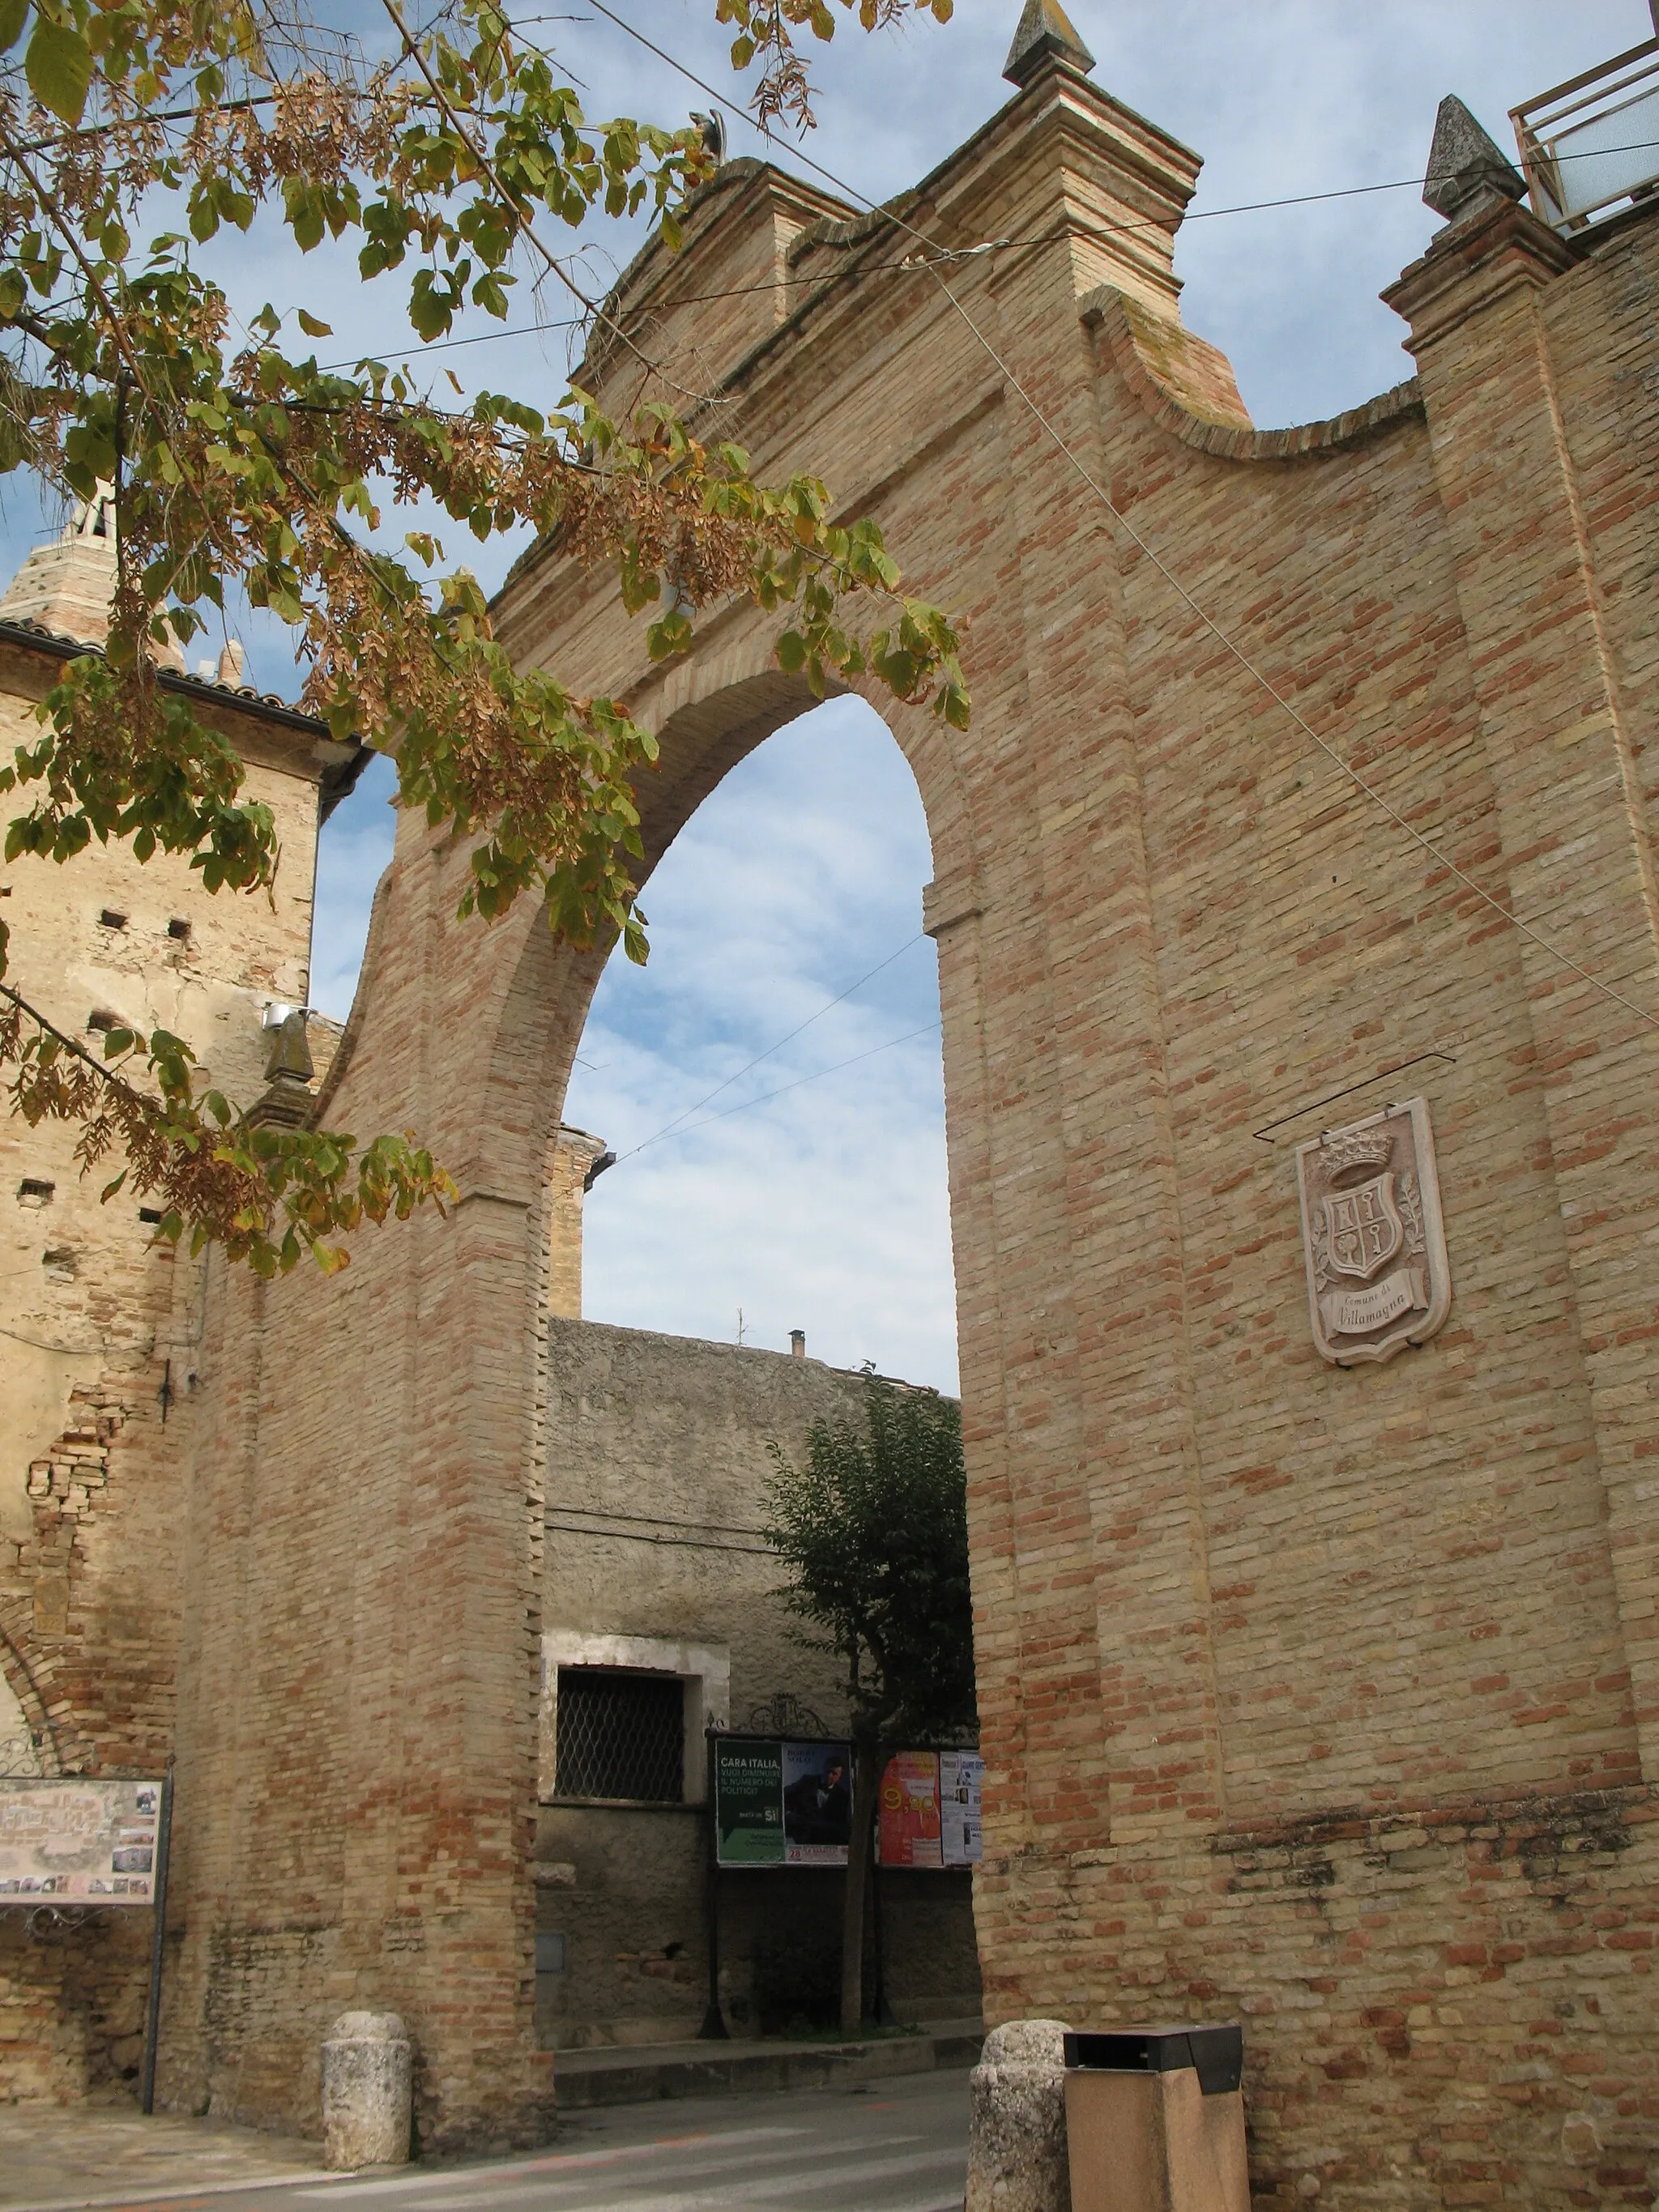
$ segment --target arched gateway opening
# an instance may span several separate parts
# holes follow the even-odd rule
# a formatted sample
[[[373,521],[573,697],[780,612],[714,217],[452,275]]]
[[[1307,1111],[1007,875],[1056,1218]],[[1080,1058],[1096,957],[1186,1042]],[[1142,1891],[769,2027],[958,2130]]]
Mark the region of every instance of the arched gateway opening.
[[[1656,2148],[1632,2083],[1653,2065],[1639,1929],[1654,1919],[1659,1660],[1651,1340],[1659,1295],[1659,1053],[1630,1004],[1659,1005],[1650,793],[1653,418],[1622,363],[1650,358],[1659,234],[1654,201],[1565,241],[1478,167],[1440,191],[1458,215],[1391,291],[1419,375],[1337,422],[1255,432],[1221,357],[1181,325],[1172,252],[1197,157],[1112,99],[1052,41],[1029,58],[1015,97],[906,201],[902,219],[963,252],[946,297],[898,232],[756,163],[728,164],[695,210],[678,260],[647,246],[615,308],[771,475],[806,459],[897,548],[917,588],[966,620],[972,729],[888,710],[925,804],[935,865],[924,915],[938,945],[986,1801],[975,1915],[989,2019],[1244,2018],[1256,2187],[1360,2203],[1413,2173],[1425,2204],[1464,2202],[1473,2160],[1529,2202],[1569,2202],[1576,2159],[1638,2172]],[[341,2008],[394,2007],[414,2032],[423,2141],[528,2140],[546,2128],[555,2083],[535,2037],[533,1839],[546,1451],[548,1176],[570,1064],[599,969],[523,910],[489,930],[453,919],[466,853],[405,819],[322,1111],[336,1126],[418,1127],[461,1188],[454,1216],[366,1238],[343,1277],[216,1285],[194,1427],[164,2099],[294,2125],[315,2115],[318,2045]],[[685,659],[653,669],[609,584],[541,549],[508,581],[498,626],[514,655],[628,701],[663,740],[642,797],[653,860],[734,761],[806,704],[754,610],[721,611]],[[1296,1146],[1397,1102],[1406,1083],[1431,1127],[1454,1294],[1447,1325],[1384,1360],[1372,1340],[1414,1289],[1334,1244],[1348,1184],[1304,1235]],[[1370,809],[1111,523],[1096,485],[1395,813]],[[1468,879],[1620,989],[1624,1005],[1497,920]],[[1342,1150],[1344,1173],[1380,1170],[1375,1129]],[[1367,1231],[1393,1255],[1390,1196]]]
[[[554,1304],[606,1324],[787,1352],[799,1331],[811,1360],[852,1371],[868,1358],[882,1372],[955,1394],[957,1384],[935,945],[921,933],[921,891],[933,874],[926,821],[914,778],[886,724],[860,698],[830,700],[776,732],[724,779],[653,872],[647,899],[652,956],[641,967],[613,949],[593,998],[564,1105],[565,1121],[617,1156],[580,1200],[580,1268],[567,1267]]]

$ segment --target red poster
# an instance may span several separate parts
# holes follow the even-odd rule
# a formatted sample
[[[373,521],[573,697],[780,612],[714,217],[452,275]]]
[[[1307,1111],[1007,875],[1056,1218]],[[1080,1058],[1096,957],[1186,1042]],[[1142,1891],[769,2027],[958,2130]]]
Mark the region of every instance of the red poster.
[[[886,1867],[936,1868],[942,1865],[939,1758],[934,1752],[899,1753],[890,1759],[883,1775],[879,1793],[878,1863]]]

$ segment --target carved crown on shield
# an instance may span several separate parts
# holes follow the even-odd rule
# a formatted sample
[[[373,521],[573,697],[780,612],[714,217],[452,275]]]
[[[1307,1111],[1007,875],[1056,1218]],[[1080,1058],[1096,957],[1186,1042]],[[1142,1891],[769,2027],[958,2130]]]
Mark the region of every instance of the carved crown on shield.
[[[1358,1168],[1380,1168],[1389,1164],[1394,1152],[1394,1138],[1386,1127],[1346,1133],[1319,1147],[1320,1165],[1328,1177]]]

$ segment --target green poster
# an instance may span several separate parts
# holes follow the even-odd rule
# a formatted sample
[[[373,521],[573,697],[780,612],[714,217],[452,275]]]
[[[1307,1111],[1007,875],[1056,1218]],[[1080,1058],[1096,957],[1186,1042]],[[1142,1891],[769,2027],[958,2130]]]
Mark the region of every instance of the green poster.
[[[782,1798],[783,1747],[780,1741],[739,1740],[715,1742],[715,1783],[718,1861],[726,1865],[781,1865],[785,1857]]]

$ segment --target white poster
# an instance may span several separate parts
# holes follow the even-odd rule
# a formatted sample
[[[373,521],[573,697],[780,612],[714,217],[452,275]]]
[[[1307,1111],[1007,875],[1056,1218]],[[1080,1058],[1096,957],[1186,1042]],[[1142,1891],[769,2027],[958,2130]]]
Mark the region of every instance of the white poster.
[[[160,1781],[70,1779],[0,1779],[0,1904],[22,1899],[149,1906],[153,1901],[161,1788]]]
[[[945,1751],[939,1753],[942,1861],[946,1867],[978,1864],[981,1858],[981,1796],[984,1761],[977,1753]]]

